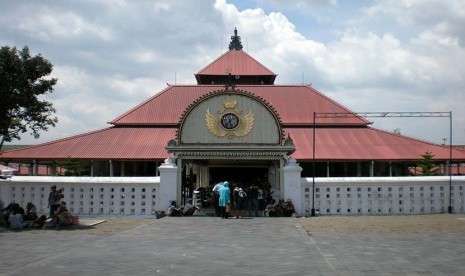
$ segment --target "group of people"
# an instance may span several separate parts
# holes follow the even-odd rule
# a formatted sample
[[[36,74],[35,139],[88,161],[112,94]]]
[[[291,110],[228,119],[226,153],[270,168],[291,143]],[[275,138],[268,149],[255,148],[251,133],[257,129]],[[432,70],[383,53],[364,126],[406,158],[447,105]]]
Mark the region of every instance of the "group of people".
[[[37,214],[37,209],[32,202],[28,202],[25,209],[17,203],[13,202],[9,204],[5,207],[2,201],[0,199],[0,210],[1,214],[0,221],[0,225],[15,230],[19,230],[26,226],[32,226],[30,227],[36,226],[39,218]]]
[[[266,216],[273,217],[290,217],[294,215],[295,213],[295,209],[293,204],[291,200],[289,199],[285,201],[282,199],[276,202],[273,198],[270,203],[266,206],[265,211]]]
[[[66,206],[66,202],[63,201],[63,189],[57,189],[55,185],[51,187],[48,199],[49,217],[45,215],[38,215],[36,206],[32,202],[28,202],[25,209],[17,203],[13,202],[9,204],[5,207],[2,201],[0,199],[0,225],[16,230],[20,230],[24,228],[43,228],[48,220],[51,219],[49,226],[51,228],[57,228],[61,226],[68,226],[73,224],[73,218]]]
[[[66,207],[66,203],[67,202],[63,201],[64,196],[63,192],[63,188],[59,189],[54,185],[53,185],[49,194],[48,201],[48,206],[50,211],[49,216],[52,220],[51,228],[58,228],[61,226],[71,226],[73,223],[73,217]]]
[[[214,194],[214,203],[216,215],[223,218],[229,218],[231,212],[234,211],[234,217],[237,219],[243,218],[244,215],[257,217],[260,216],[271,216],[269,217],[286,216],[290,217],[295,214],[295,208],[290,199],[284,202],[284,200],[280,199],[280,194],[278,190],[274,189],[271,185],[267,185],[264,190],[260,185],[243,186],[239,184],[230,189],[230,185],[228,181],[218,183],[213,186],[212,191]]]
[[[170,206],[167,211],[167,215],[170,216],[191,216],[196,212],[194,211],[199,211],[200,213],[200,209],[192,204],[192,199],[188,199],[185,205],[184,206],[180,206],[175,202],[177,201],[172,201]]]

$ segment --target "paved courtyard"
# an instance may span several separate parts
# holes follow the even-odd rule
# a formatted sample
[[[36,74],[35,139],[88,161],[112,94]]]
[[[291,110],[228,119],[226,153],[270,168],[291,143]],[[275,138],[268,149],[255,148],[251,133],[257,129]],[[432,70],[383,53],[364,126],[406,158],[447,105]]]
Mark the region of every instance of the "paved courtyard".
[[[205,275],[465,275],[465,216],[451,215],[386,217],[325,217],[302,219],[296,218],[259,218],[222,220],[218,218],[206,217],[148,219],[110,219],[91,228],[79,227],[69,230],[27,230],[19,232],[0,230],[1,259],[1,275]],[[411,231],[415,225],[427,230]],[[380,231],[387,228],[397,229],[395,231]]]

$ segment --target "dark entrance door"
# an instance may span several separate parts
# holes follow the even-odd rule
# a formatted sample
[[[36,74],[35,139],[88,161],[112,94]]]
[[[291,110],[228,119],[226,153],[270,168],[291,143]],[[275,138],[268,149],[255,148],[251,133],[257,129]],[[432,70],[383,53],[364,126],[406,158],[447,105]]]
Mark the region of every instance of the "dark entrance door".
[[[263,182],[267,181],[268,171],[268,167],[243,167],[240,166],[236,167],[210,167],[210,177],[211,183],[216,183],[224,181],[235,183],[239,182],[245,184],[251,184],[259,182]]]

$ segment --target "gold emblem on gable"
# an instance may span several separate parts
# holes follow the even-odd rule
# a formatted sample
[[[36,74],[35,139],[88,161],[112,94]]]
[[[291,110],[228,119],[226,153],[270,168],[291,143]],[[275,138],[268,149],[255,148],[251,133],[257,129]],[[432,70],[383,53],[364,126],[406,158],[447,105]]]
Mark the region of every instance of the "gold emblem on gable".
[[[246,136],[251,130],[253,126],[254,122],[254,112],[250,109],[246,115],[242,115],[243,113],[237,106],[237,100],[233,99],[228,99],[223,102],[223,106],[216,116],[211,114],[209,108],[207,110],[205,119],[207,127],[212,134],[218,137],[229,137],[229,138]]]

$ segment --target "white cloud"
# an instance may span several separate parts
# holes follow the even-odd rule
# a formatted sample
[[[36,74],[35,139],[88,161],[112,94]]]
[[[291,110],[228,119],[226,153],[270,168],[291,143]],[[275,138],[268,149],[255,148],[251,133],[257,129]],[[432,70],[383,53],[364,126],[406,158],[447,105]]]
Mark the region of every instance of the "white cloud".
[[[398,23],[403,26],[409,27],[413,27],[421,31],[433,32],[435,37],[445,37],[449,39],[460,41],[463,46],[465,42],[465,31],[463,27],[463,23],[465,19],[465,2],[461,0],[451,0],[447,1],[435,0],[387,0],[380,1],[366,9],[366,13],[369,18],[380,17],[388,20],[392,17]]]
[[[54,75],[60,78],[56,90],[50,97],[56,107],[60,122],[58,127],[43,135],[44,139],[83,132],[107,126],[106,122],[113,119],[165,87],[167,83],[195,83],[193,75],[226,50],[233,30],[237,26],[245,50],[278,75],[277,84],[309,83],[342,104],[356,111],[454,111],[455,142],[465,144],[465,112],[464,108],[465,66],[458,61],[465,60],[465,1],[413,0],[386,0],[360,3],[352,2],[351,10],[353,15],[340,10],[348,4],[333,0],[323,1],[286,1],[287,8],[280,1],[262,2],[268,9],[256,8],[253,4],[223,0],[197,1],[66,1],[53,3],[8,1],[0,12],[0,44],[19,46],[28,45],[32,52],[40,52],[55,65]],[[296,9],[313,17],[323,16],[326,22],[333,22],[332,38],[306,37],[300,31],[319,27],[291,17]],[[433,133],[421,123],[407,123],[403,126],[396,123],[380,123],[388,129],[400,127],[403,133],[410,129],[437,143],[443,134]]]
[[[305,13],[315,13],[322,10],[329,8],[333,8],[338,6],[338,0],[289,0],[285,1],[279,0],[266,0],[274,6],[279,9],[289,9],[294,10]],[[263,1],[262,4],[266,4]]]
[[[135,97],[139,99],[140,98],[147,98],[153,95],[153,88],[162,85],[154,78],[139,78],[129,79],[122,75],[115,75],[117,76],[112,76],[104,80],[109,88],[112,89],[117,99],[125,99],[129,100]]]
[[[17,27],[17,31],[24,32],[33,38],[47,42],[52,42],[56,39],[75,39],[79,37],[90,35],[102,40],[107,41],[112,40],[112,33],[105,27],[100,25],[95,22],[90,22],[72,11],[58,11],[49,7],[36,7],[24,6],[17,10],[18,16],[12,17],[12,24]]]
[[[460,36],[455,33],[457,23],[465,24],[460,14],[453,9],[461,4],[448,3],[446,11],[454,13],[450,21],[447,12],[438,12],[433,14],[429,21],[421,15],[433,9],[435,2],[421,4],[426,1],[405,1],[399,4],[395,1],[377,1],[372,7],[367,9],[367,18],[352,18],[350,28],[338,30],[339,35],[336,40],[324,43],[308,39],[297,32],[293,23],[280,12],[265,13],[262,9],[248,9],[240,11],[223,1],[216,1],[216,8],[221,11],[226,23],[238,25],[242,38],[253,37],[253,42],[249,42],[250,53],[273,70],[279,67],[277,83],[299,82],[302,71],[306,75],[305,79],[313,82],[315,87],[322,87],[322,91],[331,95],[333,99],[356,111],[448,111],[453,108],[456,128],[463,124],[464,112],[458,103],[465,103],[463,88],[465,77],[465,68],[456,60],[465,60],[464,49],[460,45]],[[393,15],[400,25],[399,29],[409,25],[409,33],[399,33],[397,28],[393,28],[393,32],[381,31],[374,27],[371,31],[369,27],[372,21],[388,21]],[[438,134],[420,127],[423,123],[411,124],[405,123],[414,129],[411,133],[422,134],[424,138],[439,142]],[[465,143],[464,133],[458,133],[457,143]],[[381,127],[387,123],[381,122]]]

